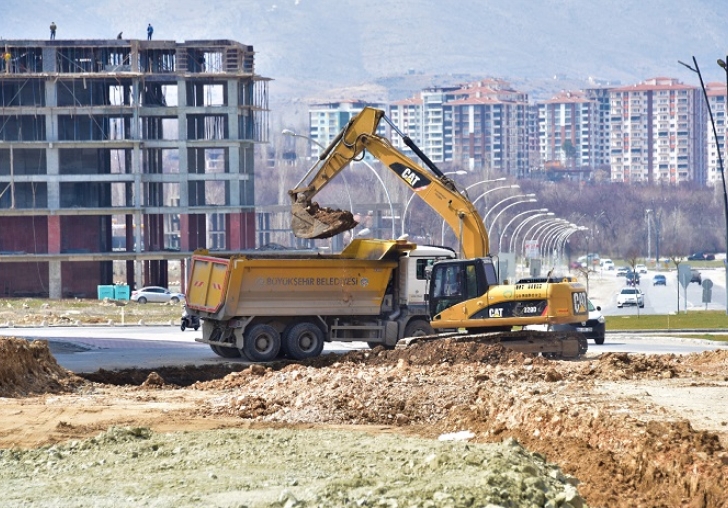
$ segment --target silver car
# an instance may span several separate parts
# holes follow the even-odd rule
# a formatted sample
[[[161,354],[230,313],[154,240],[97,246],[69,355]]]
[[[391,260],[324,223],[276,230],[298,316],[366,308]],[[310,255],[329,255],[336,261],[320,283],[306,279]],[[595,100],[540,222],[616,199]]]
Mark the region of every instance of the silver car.
[[[166,288],[155,286],[146,286],[132,292],[130,300],[142,304],[149,302],[156,303],[178,303],[184,301],[185,296],[181,293],[173,292]]]

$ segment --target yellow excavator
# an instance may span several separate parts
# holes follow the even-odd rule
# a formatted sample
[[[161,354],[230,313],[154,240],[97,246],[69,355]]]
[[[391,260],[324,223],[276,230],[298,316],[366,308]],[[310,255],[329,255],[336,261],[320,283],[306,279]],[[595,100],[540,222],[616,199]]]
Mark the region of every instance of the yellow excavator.
[[[516,284],[499,284],[495,262],[489,253],[488,235],[481,216],[466,194],[433,163],[408,136],[404,135],[381,110],[367,107],[354,117],[322,153],[298,185],[288,192],[292,202],[291,228],[297,237],[310,239],[331,237],[357,226],[351,211],[321,207],[313,198],[352,161],[360,160],[365,150],[379,160],[444,219],[458,236],[460,251],[459,259],[438,261],[431,268],[428,301],[431,326],[439,335],[403,339],[397,347],[405,347],[415,341],[457,336],[465,340],[476,338],[498,342],[516,350],[562,357],[577,357],[587,351],[587,343],[583,335],[572,332],[539,332],[522,329],[529,325],[553,325],[585,321],[588,315],[587,296],[584,285],[569,277],[528,279]],[[426,170],[393,146],[389,140],[376,133],[383,119],[431,171]],[[302,185],[309,176],[311,181]]]

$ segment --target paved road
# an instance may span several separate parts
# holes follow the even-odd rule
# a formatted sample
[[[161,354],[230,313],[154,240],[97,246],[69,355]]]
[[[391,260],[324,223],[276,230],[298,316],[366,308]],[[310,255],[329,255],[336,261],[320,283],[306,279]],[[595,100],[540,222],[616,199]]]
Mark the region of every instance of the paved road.
[[[80,327],[10,328],[0,329],[0,336],[12,336],[30,339],[48,339],[51,351],[61,366],[76,373],[90,373],[100,369],[113,370],[133,368],[152,369],[165,366],[204,365],[216,365],[242,361],[221,358],[214,354],[207,345],[195,342],[193,338],[201,333],[190,330],[182,333],[177,326],[159,326],[155,327]],[[625,333],[608,333],[605,344],[600,346],[590,343],[587,358],[604,352],[667,353],[685,354],[728,347],[710,341],[686,339],[677,337],[633,335]],[[343,343],[335,342],[326,345],[324,353],[343,353],[350,350],[368,348],[364,342]]]
[[[0,336],[48,340],[51,351],[61,366],[76,373],[85,373],[94,372],[100,369],[115,370],[134,368],[150,369],[165,366],[223,364],[242,360],[223,359],[212,352],[208,345],[195,342],[193,338],[202,334],[191,330],[181,332],[178,326],[120,327],[110,327],[53,327],[31,328],[0,328]],[[324,352],[341,353],[354,349],[367,348],[366,343],[360,342],[344,343],[337,342],[325,345]]]

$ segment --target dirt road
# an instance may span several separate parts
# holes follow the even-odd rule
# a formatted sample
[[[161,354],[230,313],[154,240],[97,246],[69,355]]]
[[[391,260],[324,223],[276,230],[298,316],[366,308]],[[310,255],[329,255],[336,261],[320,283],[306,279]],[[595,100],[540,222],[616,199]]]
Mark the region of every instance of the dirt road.
[[[43,342],[3,339],[0,343],[0,464],[0,481],[12,505],[74,506],[188,506],[286,506],[475,506],[489,503],[502,506],[725,507],[728,488],[728,352],[718,351],[683,357],[607,354],[595,359],[567,362],[528,357],[484,344],[440,341],[401,351],[356,351],[337,358],[323,357],[307,363],[243,366],[145,371],[99,372],[82,380],[59,367]],[[441,436],[465,439],[468,443],[437,441]]]

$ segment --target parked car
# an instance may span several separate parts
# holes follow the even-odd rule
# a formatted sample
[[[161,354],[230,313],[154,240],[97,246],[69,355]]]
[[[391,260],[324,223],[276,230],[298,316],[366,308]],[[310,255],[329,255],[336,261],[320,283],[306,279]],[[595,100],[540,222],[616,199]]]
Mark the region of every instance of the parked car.
[[[647,274],[648,271],[646,265],[642,264],[637,264],[635,267],[635,271],[640,274]]]
[[[131,292],[130,300],[140,304],[144,304],[148,302],[155,303],[178,303],[183,301],[185,297],[184,294],[170,291],[169,289],[157,286],[147,286]]]
[[[707,254],[703,252],[698,252],[691,254],[687,259],[691,261],[710,261],[715,260],[715,255],[713,254]]]
[[[592,302],[588,299],[588,308],[589,312],[588,319],[582,322],[558,325],[553,325],[550,329],[561,331],[574,331],[579,332],[585,335],[587,339],[594,340],[595,344],[600,345],[604,344],[605,340],[605,330],[606,328],[605,319],[601,312],[601,306],[594,306]]]
[[[702,285],[702,277],[701,273],[697,270],[691,270],[691,278],[690,283],[695,282],[699,284],[700,285]]]
[[[660,285],[665,285],[666,287],[666,276],[662,274],[656,274],[653,278],[653,286]]]
[[[641,308],[643,308],[645,304],[644,301],[644,295],[640,289],[636,288],[623,288],[617,296],[617,307],[621,308],[626,305],[636,305]]]
[[[619,276],[625,276],[631,271],[628,267],[622,266],[621,266],[616,269],[616,275]]]
[[[629,271],[625,276],[627,285],[633,286],[641,284],[640,283],[640,277],[638,273]]]
[[[615,266],[612,260],[608,258],[607,258],[600,260],[600,264],[603,270],[605,270],[610,271],[615,269]]]

